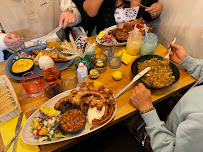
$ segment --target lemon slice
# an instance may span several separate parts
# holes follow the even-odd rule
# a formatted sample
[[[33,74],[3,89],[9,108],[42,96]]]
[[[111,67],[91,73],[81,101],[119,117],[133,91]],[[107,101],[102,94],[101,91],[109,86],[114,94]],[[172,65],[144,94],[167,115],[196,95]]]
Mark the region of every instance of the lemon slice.
[[[102,39],[104,36],[104,34],[105,36],[107,32],[108,31],[104,30],[100,32],[98,36],[98,39]]]
[[[116,71],[112,73],[113,78],[118,81],[122,79],[122,74],[123,76],[122,72],[118,71]]]
[[[40,112],[41,112],[48,116],[57,116],[62,112],[48,107],[41,107],[39,108]]]
[[[60,43],[56,42],[48,42],[46,46],[46,48],[53,48],[54,47],[60,49],[61,46]]]

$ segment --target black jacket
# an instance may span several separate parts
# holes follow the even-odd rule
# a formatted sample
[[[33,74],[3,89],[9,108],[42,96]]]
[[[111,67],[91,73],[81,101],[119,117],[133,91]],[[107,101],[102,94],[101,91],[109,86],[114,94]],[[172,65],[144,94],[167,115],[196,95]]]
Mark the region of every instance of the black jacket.
[[[97,15],[94,17],[89,17],[87,13],[85,11],[83,7],[83,2],[86,0],[72,0],[76,5],[81,14],[82,18],[82,22],[79,24],[86,30],[88,30],[88,36],[90,36],[95,26],[96,26],[97,30],[97,34],[98,33],[104,29],[111,26],[116,25],[114,15],[116,0],[104,0],[99,10]],[[151,21],[152,21],[152,19],[149,13],[144,11],[146,10],[144,8],[140,8],[138,13],[137,18],[143,17],[144,20],[148,22]],[[142,0],[141,3],[142,4],[149,7],[150,6],[154,3],[159,1],[157,0]]]

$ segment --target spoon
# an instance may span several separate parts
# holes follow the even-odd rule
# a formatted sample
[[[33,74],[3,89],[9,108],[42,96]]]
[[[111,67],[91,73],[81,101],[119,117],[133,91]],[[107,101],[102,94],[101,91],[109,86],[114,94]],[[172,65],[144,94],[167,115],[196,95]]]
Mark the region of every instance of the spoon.
[[[171,48],[170,46],[168,53],[165,57],[166,58],[170,59],[169,58],[169,56],[171,49]],[[174,37],[171,43],[174,44],[176,41],[176,37]]]

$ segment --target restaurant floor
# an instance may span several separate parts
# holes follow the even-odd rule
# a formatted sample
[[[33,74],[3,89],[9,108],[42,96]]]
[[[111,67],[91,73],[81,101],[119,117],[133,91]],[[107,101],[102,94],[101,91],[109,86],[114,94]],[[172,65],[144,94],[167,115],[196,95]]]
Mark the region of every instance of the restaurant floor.
[[[62,151],[63,152],[144,152],[142,148],[139,144],[139,143],[135,138],[129,131],[125,123],[121,122],[96,134],[76,144],[69,148]]]
[[[140,144],[136,139],[135,132],[136,129],[133,128],[135,128],[142,122],[142,118],[139,115],[135,115],[123,121],[95,134],[80,142],[62,151],[63,152],[146,152]],[[165,100],[164,101],[159,103],[155,105],[158,114],[161,120],[165,121],[168,115],[174,106],[180,98],[182,95],[180,94],[178,95]]]

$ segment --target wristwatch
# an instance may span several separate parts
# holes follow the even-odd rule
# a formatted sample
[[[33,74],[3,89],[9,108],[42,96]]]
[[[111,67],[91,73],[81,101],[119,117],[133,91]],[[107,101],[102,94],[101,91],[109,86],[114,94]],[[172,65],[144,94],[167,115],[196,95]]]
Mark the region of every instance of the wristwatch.
[[[73,12],[75,11],[71,8],[66,8],[72,12]],[[65,8],[65,10],[66,10],[66,9]]]

